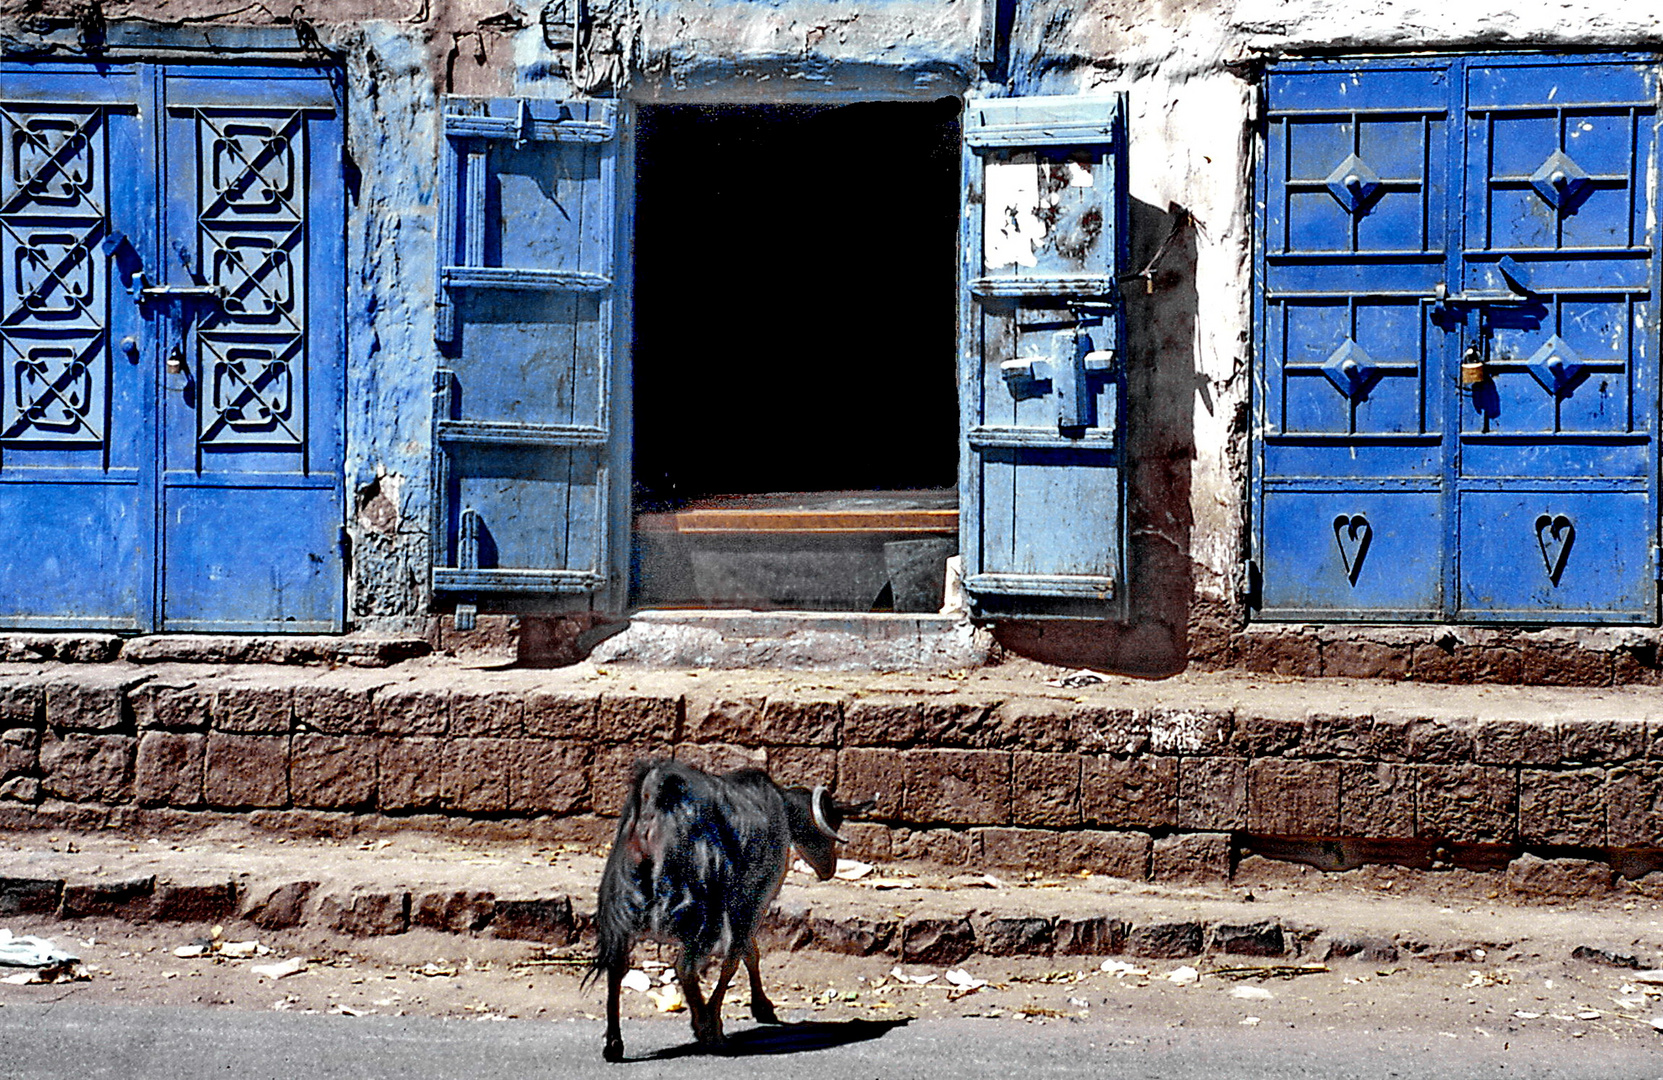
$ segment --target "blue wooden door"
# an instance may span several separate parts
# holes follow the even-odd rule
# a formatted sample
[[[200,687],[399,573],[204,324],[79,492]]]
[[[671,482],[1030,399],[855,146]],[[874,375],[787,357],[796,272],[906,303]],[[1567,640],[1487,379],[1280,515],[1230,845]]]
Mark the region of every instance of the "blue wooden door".
[[[434,405],[434,502],[432,587],[439,597],[456,604],[460,621],[482,604],[512,609],[586,607],[619,609],[625,601],[629,461],[627,415],[627,200],[618,196],[630,179],[627,114],[617,101],[446,100],[438,277],[440,310],[437,335],[446,359],[436,377]]]
[[[1653,215],[1657,76],[1652,58],[1632,56],[1443,58],[1288,63],[1274,66],[1266,81],[1267,128],[1260,174],[1258,340],[1254,499],[1260,611],[1274,618],[1506,621],[1651,621],[1656,613],[1657,239]]]
[[[6,254],[4,432],[0,437],[0,521],[11,556],[0,570],[0,624],[139,630],[319,631],[340,629],[343,615],[342,387],[344,374],[339,86],[332,75],[297,70],[191,66],[11,64],[6,67],[4,209]]]
[[[961,468],[960,475],[961,551],[972,609],[978,616],[1105,617],[1122,613],[1125,599],[1123,443],[1124,355],[1117,275],[1125,264],[1124,103],[1120,96],[970,100],[965,106],[960,331]]]

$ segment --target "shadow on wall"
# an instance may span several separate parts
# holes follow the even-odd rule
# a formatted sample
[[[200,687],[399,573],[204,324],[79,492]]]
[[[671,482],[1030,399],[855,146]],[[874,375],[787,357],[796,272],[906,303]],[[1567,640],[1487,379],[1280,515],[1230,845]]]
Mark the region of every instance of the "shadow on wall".
[[[1123,623],[1080,620],[1010,621],[996,625],[996,640],[1009,651],[1044,662],[1150,677],[1176,674],[1188,663],[1188,623],[1195,590],[1190,551],[1193,523],[1190,500],[1191,464],[1195,456],[1194,412],[1197,387],[1194,353],[1198,300],[1195,284],[1196,243],[1186,212],[1176,205],[1164,210],[1134,200],[1130,202],[1131,267],[1147,268],[1165,243],[1147,288],[1139,278],[1125,281],[1128,382],[1126,461],[1128,468],[1127,620]]]

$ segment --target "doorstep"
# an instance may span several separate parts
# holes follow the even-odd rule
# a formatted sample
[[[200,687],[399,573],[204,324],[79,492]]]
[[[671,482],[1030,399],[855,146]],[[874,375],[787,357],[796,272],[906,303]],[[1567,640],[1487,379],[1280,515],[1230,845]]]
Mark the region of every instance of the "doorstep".
[[[636,612],[627,628],[597,645],[589,657],[596,664],[623,663],[666,668],[751,669],[788,671],[895,672],[936,672],[976,668],[988,664],[995,648],[991,632],[956,616],[889,613],[835,613],[798,611],[696,610],[661,609]]]

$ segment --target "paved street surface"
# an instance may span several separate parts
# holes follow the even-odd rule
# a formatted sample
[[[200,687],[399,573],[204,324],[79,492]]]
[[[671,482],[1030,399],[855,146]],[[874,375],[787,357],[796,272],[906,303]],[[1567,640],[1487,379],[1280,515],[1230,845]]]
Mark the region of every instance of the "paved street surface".
[[[1653,1044],[1602,1044],[1515,1036],[1511,1041],[1439,1036],[1406,1039],[1364,1029],[1302,1035],[1262,1028],[1188,1030],[1132,1024],[1036,1024],[1007,1020],[959,1019],[917,1022],[893,1028],[863,1020],[753,1030],[736,1037],[732,1055],[716,1058],[685,1055],[686,1026],[670,1019],[627,1025],[632,1060],[612,1067],[600,1061],[598,1028],[593,1023],[303,1016],[180,1008],[99,1007],[64,1003],[0,1008],[0,1074],[14,1080],[115,1077],[143,1080],[286,1077],[419,1080],[454,1077],[490,1080],[531,1077],[691,1077],[910,1078],[1112,1076],[1119,1080],[1233,1078],[1486,1078],[1490,1077],[1645,1078],[1663,1076],[1663,1055]]]

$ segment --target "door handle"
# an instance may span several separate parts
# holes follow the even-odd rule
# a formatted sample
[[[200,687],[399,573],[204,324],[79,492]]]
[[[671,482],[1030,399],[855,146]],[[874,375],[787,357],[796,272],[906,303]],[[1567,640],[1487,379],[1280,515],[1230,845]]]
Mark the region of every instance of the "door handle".
[[[223,299],[224,291],[223,286],[213,285],[158,285],[140,287],[139,300],[144,303],[162,299],[200,299],[218,302]]]

